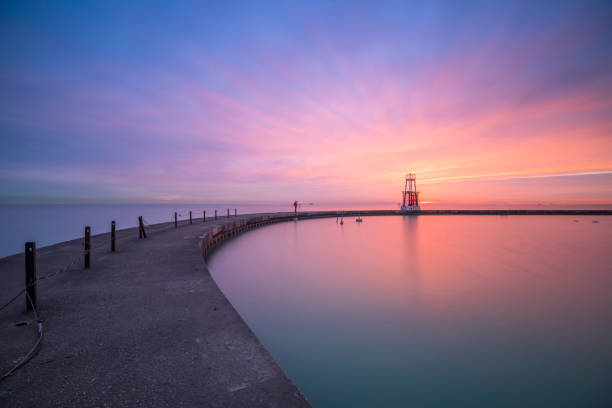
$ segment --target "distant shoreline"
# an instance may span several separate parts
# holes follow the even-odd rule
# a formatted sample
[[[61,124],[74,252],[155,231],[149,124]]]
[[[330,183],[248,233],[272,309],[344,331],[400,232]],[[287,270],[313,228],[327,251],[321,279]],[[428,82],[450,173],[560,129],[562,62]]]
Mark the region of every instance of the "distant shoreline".
[[[405,212],[398,210],[344,210],[298,211],[297,215],[299,219],[334,217],[343,216],[347,217],[393,215],[406,215],[410,216],[421,215],[499,215],[503,216],[512,215],[554,215],[577,216],[607,216],[612,215],[612,210],[604,209],[510,209],[470,209],[450,210],[425,210]],[[51,246],[82,239],[75,236],[62,239],[53,242],[45,241],[45,239],[39,240],[38,248],[47,248]],[[269,212],[240,214],[247,217],[265,214],[269,216],[280,217],[296,217],[293,212],[270,211]],[[99,229],[94,225],[92,229],[92,236],[109,235],[108,229],[96,233]],[[19,245],[20,250],[0,256],[0,260],[23,252],[21,241]],[[156,222],[152,220],[150,226],[157,226],[172,223],[164,222]],[[118,227],[117,231],[134,228],[133,222],[124,228]],[[207,212],[207,220],[214,220],[213,212]],[[226,219],[225,212],[220,212],[218,218],[222,220]],[[179,222],[186,222],[185,214],[180,214]],[[119,219],[118,226],[127,225]],[[130,222],[138,218],[134,216],[130,218]],[[193,220],[202,220],[196,216]],[[81,225],[93,225],[85,223]],[[81,230],[80,224],[77,229]],[[145,214],[145,219],[149,217]],[[37,239],[27,239],[33,241]]]
[[[298,212],[298,216],[303,218],[322,216],[321,217],[342,215],[346,216],[389,215],[612,215],[612,210],[531,210],[509,209],[505,210],[499,209],[495,209],[489,210],[484,209],[480,210],[427,210],[411,211],[389,210],[369,210],[359,211],[355,210],[343,211],[335,211],[329,212],[325,211],[317,212]]]

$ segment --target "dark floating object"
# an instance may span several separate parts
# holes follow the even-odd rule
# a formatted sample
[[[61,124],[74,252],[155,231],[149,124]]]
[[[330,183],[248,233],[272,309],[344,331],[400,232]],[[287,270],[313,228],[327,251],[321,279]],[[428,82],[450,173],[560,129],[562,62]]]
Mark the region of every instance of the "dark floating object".
[[[578,219],[574,219],[573,222],[577,223],[580,221]]]
[[[19,327],[28,325],[28,322],[26,321],[20,321],[15,323],[15,326]]]
[[[592,223],[598,223],[601,221],[597,220],[593,220]]]

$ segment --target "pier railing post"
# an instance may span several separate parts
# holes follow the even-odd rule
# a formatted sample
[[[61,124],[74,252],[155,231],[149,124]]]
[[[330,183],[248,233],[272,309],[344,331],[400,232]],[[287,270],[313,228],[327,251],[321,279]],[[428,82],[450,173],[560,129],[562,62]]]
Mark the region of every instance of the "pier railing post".
[[[116,240],[116,223],[113,219],[113,221],[111,221],[111,252],[115,252],[116,248],[115,246]]]
[[[234,215],[237,216],[237,210],[235,207],[234,211]]]
[[[90,238],[91,240],[91,230],[90,226],[86,226],[85,229],[84,250],[84,267],[86,268],[90,268],[91,245]]]
[[[25,247],[26,291],[26,310],[31,310],[37,307],[37,279],[36,256],[36,247],[35,242],[26,242]]]
[[[191,225],[192,223],[192,211],[189,211],[189,221]]]
[[[177,228],[177,212],[174,212],[174,227]]]
[[[231,209],[227,208],[227,216],[229,219],[230,215],[230,210]]]
[[[206,220],[206,211],[203,211],[203,222],[207,221]]]
[[[217,217],[217,209],[215,209],[214,218],[216,221]]]
[[[144,227],[143,217],[141,216],[138,217],[139,223],[139,238],[147,238],[146,233],[146,231]]]

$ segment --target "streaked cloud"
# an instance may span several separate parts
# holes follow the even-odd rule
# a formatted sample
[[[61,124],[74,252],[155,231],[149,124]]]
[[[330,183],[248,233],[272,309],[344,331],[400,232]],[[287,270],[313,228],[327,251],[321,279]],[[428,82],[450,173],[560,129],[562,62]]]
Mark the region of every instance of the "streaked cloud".
[[[405,172],[417,172],[423,198],[430,201],[475,201],[612,202],[612,51],[610,46],[612,7],[599,2],[538,3],[443,3],[366,5],[340,4],[273,5],[252,7],[247,4],[186,4],[181,9],[159,4],[148,7],[112,3],[71,5],[21,4],[0,11],[0,51],[6,63],[0,66],[0,130],[4,147],[0,155],[1,200],[25,199],[42,200],[62,194],[68,199],[100,191],[101,198],[123,200],[249,200],[396,201]],[[563,177],[563,184],[550,180]]]

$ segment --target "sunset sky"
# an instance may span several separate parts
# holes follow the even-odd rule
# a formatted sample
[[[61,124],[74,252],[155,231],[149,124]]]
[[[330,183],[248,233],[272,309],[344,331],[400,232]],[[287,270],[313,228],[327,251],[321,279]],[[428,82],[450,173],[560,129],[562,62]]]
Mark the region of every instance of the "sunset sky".
[[[321,202],[398,202],[405,172],[415,172],[422,200],[447,203],[495,202],[500,203],[612,204],[612,2],[496,2],[256,2],[1,1],[0,12],[0,202],[142,202],[174,200],[184,202],[279,202],[297,200]]]

